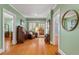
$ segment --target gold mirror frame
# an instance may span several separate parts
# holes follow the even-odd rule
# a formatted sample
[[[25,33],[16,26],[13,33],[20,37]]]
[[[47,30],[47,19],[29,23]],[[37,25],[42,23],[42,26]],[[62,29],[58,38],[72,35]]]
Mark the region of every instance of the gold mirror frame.
[[[62,17],[62,27],[67,31],[72,31],[77,27],[79,20],[78,12],[75,10],[70,10],[66,11]],[[65,19],[64,18],[67,13],[69,12],[72,11],[76,14],[77,18],[77,21],[75,25],[71,30],[67,30],[64,25],[64,23],[63,23]]]

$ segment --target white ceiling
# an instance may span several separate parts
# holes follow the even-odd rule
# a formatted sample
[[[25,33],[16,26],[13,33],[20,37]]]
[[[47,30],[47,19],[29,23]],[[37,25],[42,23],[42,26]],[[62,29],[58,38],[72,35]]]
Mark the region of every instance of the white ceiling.
[[[42,17],[46,17],[47,15],[51,9],[55,8],[56,5],[54,4],[12,4],[13,8],[14,7],[26,17],[37,17],[41,18]]]

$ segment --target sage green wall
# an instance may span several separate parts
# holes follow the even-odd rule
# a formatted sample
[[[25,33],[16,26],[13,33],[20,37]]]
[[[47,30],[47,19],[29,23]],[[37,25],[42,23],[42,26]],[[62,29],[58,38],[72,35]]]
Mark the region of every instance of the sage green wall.
[[[50,43],[54,41],[52,40],[53,38],[53,10],[51,10],[50,15],[50,20],[49,25],[50,23],[49,27],[50,37]]]
[[[53,10],[50,10],[50,11],[47,16],[46,19],[46,20],[50,20],[49,25],[49,30],[50,38],[50,42],[53,42],[53,16],[52,18],[53,14]]]
[[[63,29],[61,24],[61,30],[60,37],[61,35],[59,42],[60,46],[58,47],[66,54],[72,54],[70,55],[75,54],[79,54],[79,23],[77,27],[75,30],[69,32]],[[61,19],[59,20],[62,20],[62,15],[68,10],[76,10],[79,14],[79,4],[60,4],[62,5],[58,5],[56,8],[55,10],[54,8],[54,13],[59,7],[60,9],[61,15]]]
[[[13,13],[16,15],[16,24],[15,22],[16,26],[20,24],[20,19],[25,19],[22,15],[12,8],[10,5],[6,4],[0,4],[0,49],[1,49],[3,45],[2,44],[3,40],[2,39],[3,33],[2,35],[3,31],[2,28],[3,28],[2,26],[3,20],[2,16],[3,18],[3,8],[4,8]]]
[[[0,7],[0,49],[2,46],[2,23],[1,16],[2,18],[1,12],[2,14],[2,9]]]

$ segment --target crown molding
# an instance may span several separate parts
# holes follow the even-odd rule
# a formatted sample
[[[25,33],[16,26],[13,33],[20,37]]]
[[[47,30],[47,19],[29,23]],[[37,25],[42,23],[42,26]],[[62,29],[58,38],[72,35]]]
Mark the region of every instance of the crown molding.
[[[9,4],[11,7],[24,17],[25,17],[20,11],[16,9],[13,5]]]

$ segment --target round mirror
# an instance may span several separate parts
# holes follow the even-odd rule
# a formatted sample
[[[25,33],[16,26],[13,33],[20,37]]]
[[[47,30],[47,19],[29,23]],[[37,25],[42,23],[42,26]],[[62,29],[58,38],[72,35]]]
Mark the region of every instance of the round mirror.
[[[77,11],[73,10],[69,10],[65,12],[62,18],[62,25],[65,30],[70,31],[74,30],[78,24],[78,18],[79,20]]]

